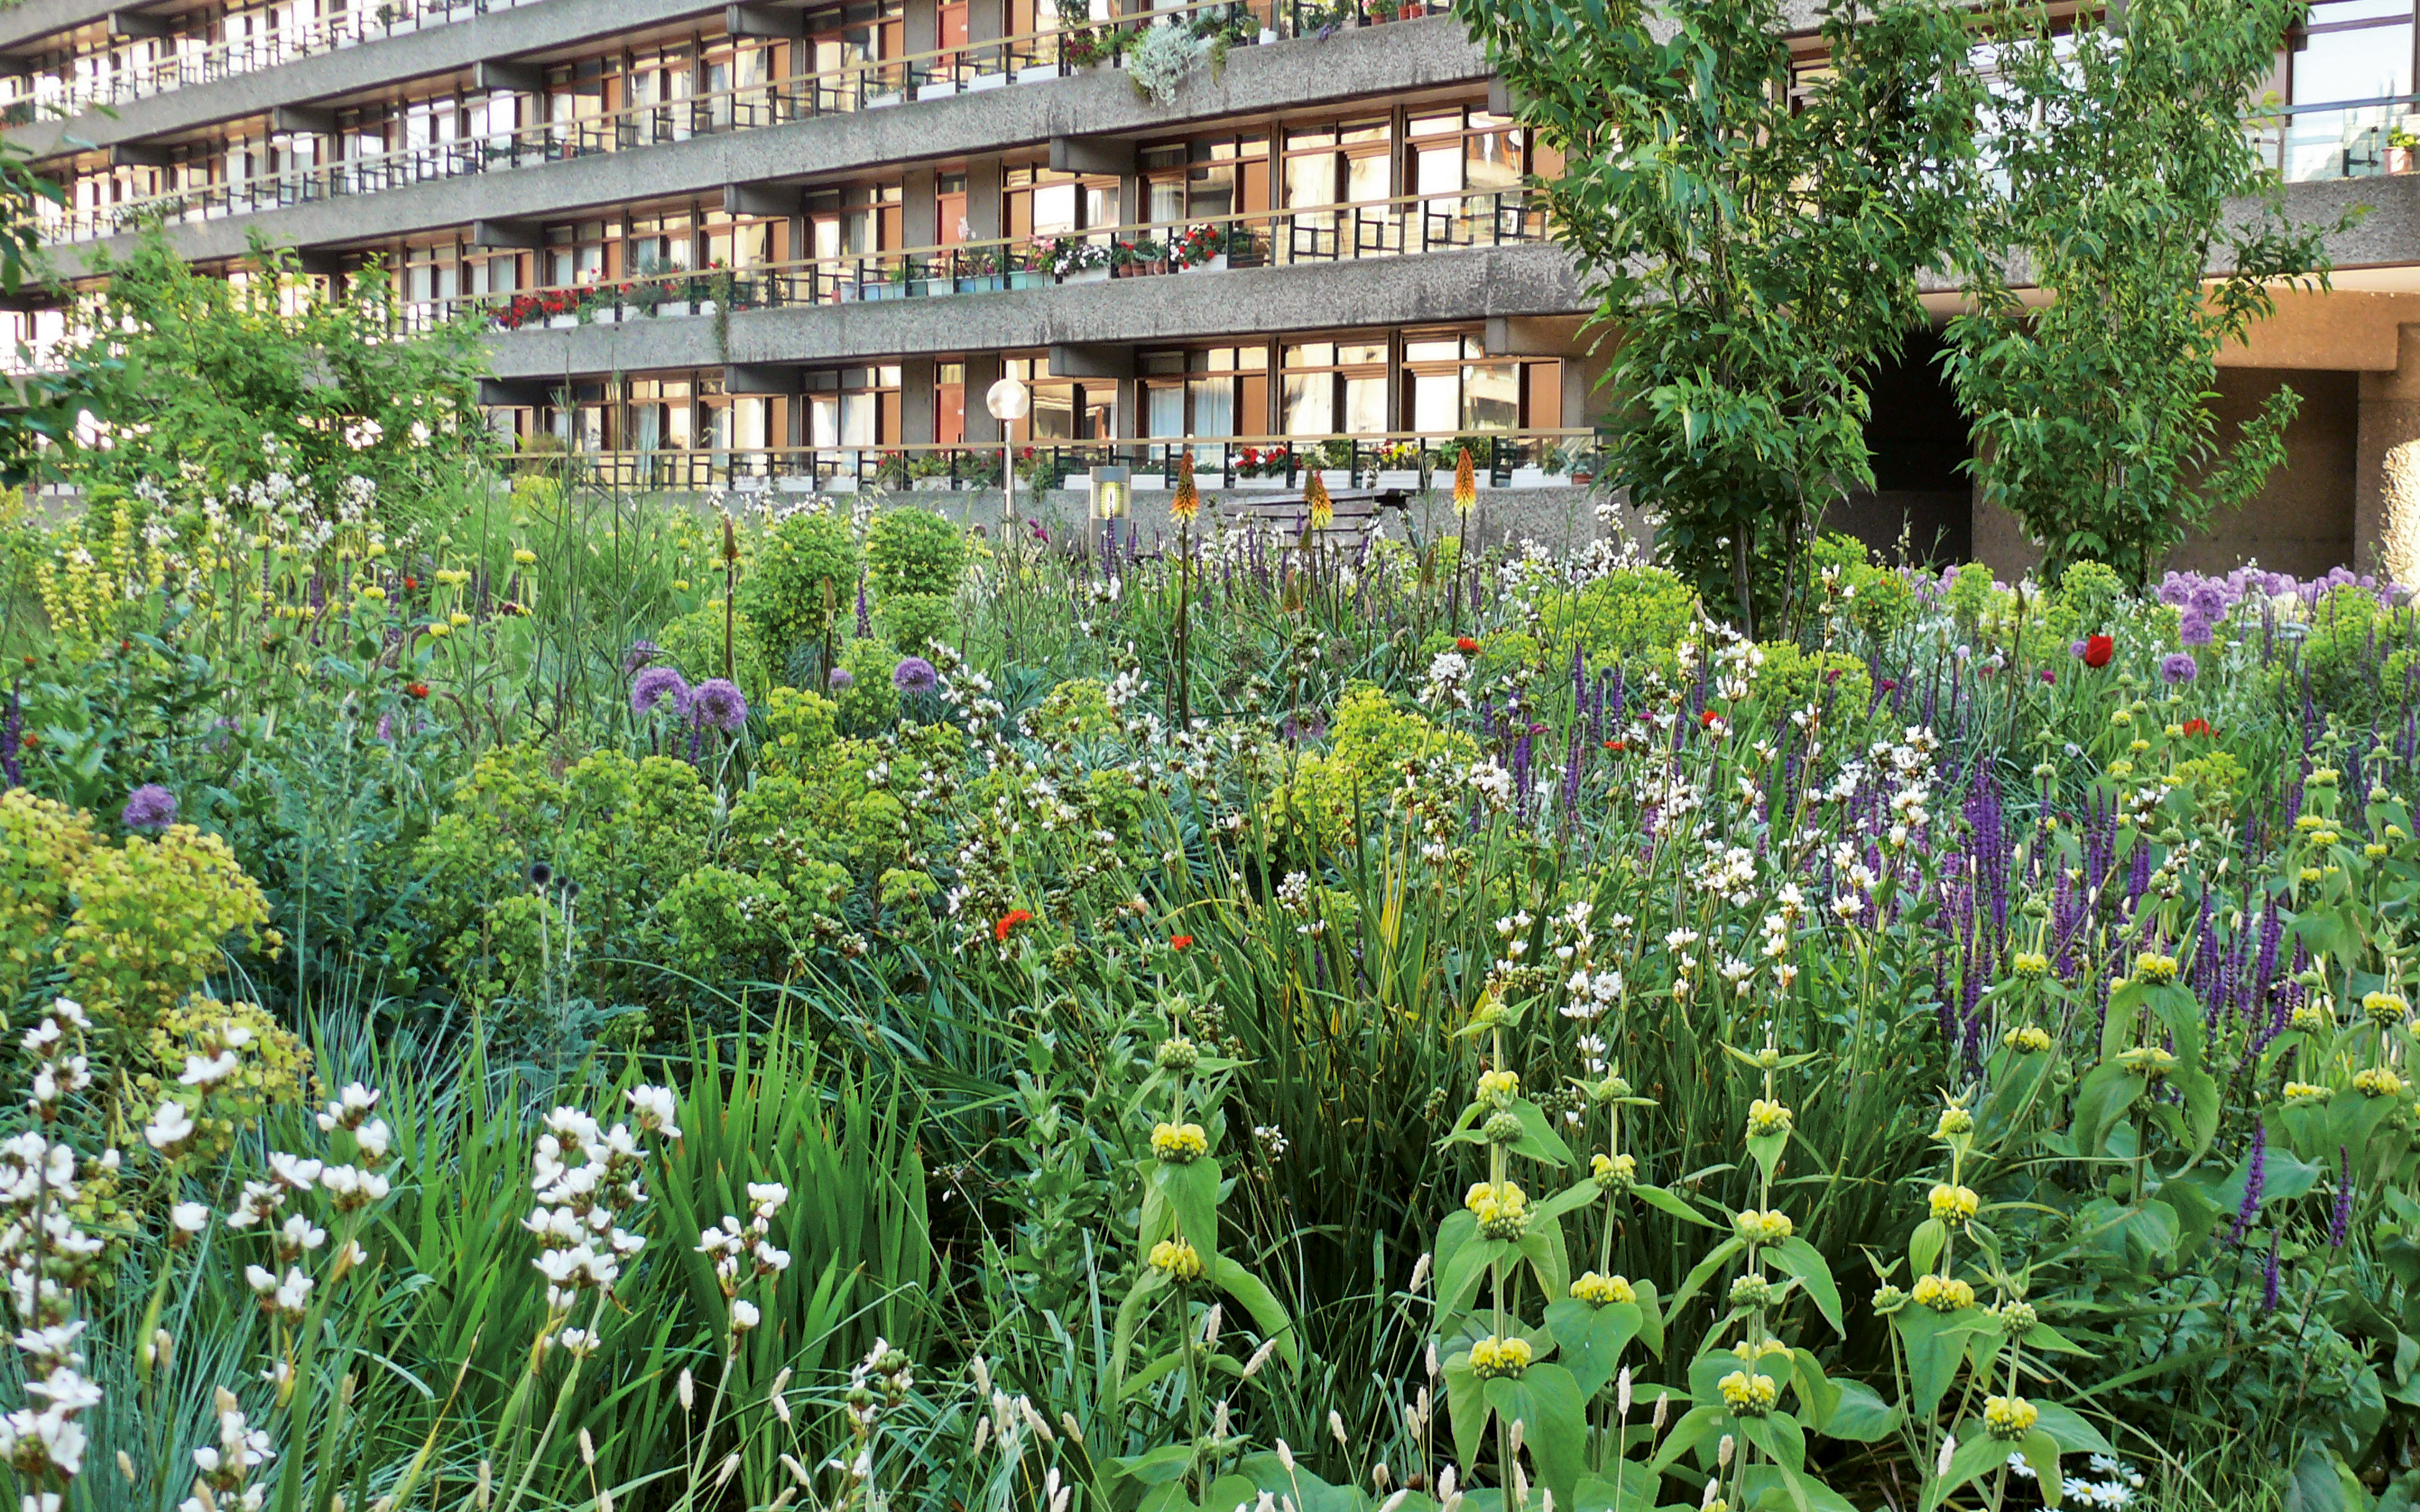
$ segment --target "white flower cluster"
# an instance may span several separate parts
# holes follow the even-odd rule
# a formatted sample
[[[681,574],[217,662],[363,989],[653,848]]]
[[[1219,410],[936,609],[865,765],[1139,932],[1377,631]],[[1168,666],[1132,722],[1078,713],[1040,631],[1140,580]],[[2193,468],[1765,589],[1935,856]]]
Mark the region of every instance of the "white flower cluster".
[[[181,1502],[178,1512],[259,1512],[266,1500],[267,1485],[252,1483],[252,1473],[275,1458],[268,1432],[249,1426],[236,1397],[223,1386],[216,1391],[215,1405],[219,1426],[219,1444],[197,1446],[192,1453],[198,1473],[194,1495]]]
[[[782,1273],[791,1263],[791,1255],[769,1242],[771,1224],[790,1196],[783,1184],[750,1182],[746,1189],[752,1215],[746,1222],[726,1213],[721,1224],[704,1228],[696,1251],[712,1258],[719,1286],[730,1304],[733,1344],[762,1320],[758,1305],[737,1294],[747,1280]]]
[[[645,1240],[621,1225],[646,1199],[638,1173],[645,1150],[628,1124],[617,1122],[608,1129],[582,1109],[566,1105],[551,1110],[533,1153],[531,1182],[535,1203],[523,1227],[537,1237],[542,1250],[532,1263],[546,1280],[550,1313],[540,1343],[559,1343],[579,1358],[597,1343],[593,1331],[560,1327],[585,1291],[597,1291],[600,1306],[620,1278],[622,1264],[644,1246]],[[675,1140],[681,1136],[675,1120],[675,1098],[669,1088],[642,1085],[626,1094],[643,1133]]]
[[[67,1480],[80,1474],[88,1439],[79,1418],[101,1401],[101,1389],[81,1372],[85,1361],[75,1346],[86,1323],[75,1316],[76,1294],[85,1288],[104,1243],[80,1228],[70,1211],[80,1193],[77,1151],[49,1134],[65,1095],[91,1084],[82,1043],[89,1024],[78,1003],[61,996],[42,1021],[21,1039],[35,1063],[30,1106],[42,1123],[0,1143],[0,1265],[6,1268],[8,1299],[18,1332],[12,1342],[23,1355],[27,1405],[0,1416],[0,1454],[29,1485],[51,1473]],[[94,1165],[104,1174],[117,1168],[117,1152],[110,1149]],[[27,1501],[46,1510],[60,1499],[46,1491]]]

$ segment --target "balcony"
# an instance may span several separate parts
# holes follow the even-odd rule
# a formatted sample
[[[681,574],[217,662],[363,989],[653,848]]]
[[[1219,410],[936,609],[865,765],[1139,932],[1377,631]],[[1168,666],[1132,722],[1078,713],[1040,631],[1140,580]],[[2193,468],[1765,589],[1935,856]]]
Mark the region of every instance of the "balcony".
[[[45,212],[43,236],[50,242],[73,244],[103,239],[149,224],[188,225],[381,193],[414,186],[595,159],[671,144],[725,137],[840,116],[851,116],[1118,67],[1126,39],[1171,18],[1222,34],[1231,49],[1326,34],[1365,22],[1364,9],[1384,0],[1191,0],[1184,5],[1137,14],[1076,31],[1040,31],[895,58],[864,62],[793,78],[479,136],[434,143],[233,181],[218,181],[107,205]]]
[[[1329,491],[1450,492],[1462,453],[1469,453],[1478,486],[1499,491],[1586,486],[1597,472],[1597,433],[1582,427],[1562,429],[1361,433],[1311,436],[1210,437],[840,447],[658,449],[561,453],[554,461],[575,478],[609,488],[643,491],[733,490],[737,492],[952,494],[1000,490],[1004,453],[1014,457],[1019,492],[1082,487],[1092,467],[1129,468],[1132,486],[1144,493],[1174,487],[1185,455],[1194,459],[1196,486],[1205,494],[1235,495],[1248,503],[1254,495],[1299,493],[1315,474]],[[532,454],[524,466],[545,461],[546,454]]]
[[[2420,95],[2402,95],[2351,100],[2258,105],[2248,118],[2248,127],[2264,158],[2287,183],[2304,183],[2401,176],[2420,171]]]
[[[737,269],[712,268],[407,305],[407,323],[416,330],[468,316],[499,332],[681,319],[791,307],[954,299],[1094,283],[1265,268],[1323,265],[1473,249],[1547,244],[1552,233],[1544,195],[1530,188],[1424,195],[1118,226],[1027,240],[1000,239]]]
[[[417,6],[382,4],[373,9],[349,10],[257,36],[206,43],[182,35],[158,39],[158,48],[167,55],[129,61],[125,66],[60,85],[54,71],[34,75],[31,91],[0,106],[0,127],[23,127],[48,114],[65,117],[255,72],[358,45],[427,31],[540,0],[438,0]]]

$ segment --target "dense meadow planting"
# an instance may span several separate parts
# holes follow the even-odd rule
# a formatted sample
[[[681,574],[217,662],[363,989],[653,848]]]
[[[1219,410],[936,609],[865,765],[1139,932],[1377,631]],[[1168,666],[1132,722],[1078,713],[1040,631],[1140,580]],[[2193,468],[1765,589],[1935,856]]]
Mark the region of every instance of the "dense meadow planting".
[[[461,417],[432,409],[315,454],[307,424],[254,459],[94,483],[72,516],[15,506],[7,526],[0,954],[13,1088],[0,1180],[9,1330],[0,1454],[26,1507],[1213,1509],[2406,1507],[2420,1481],[2420,1228],[2412,1069],[2420,622],[2392,588],[2242,572],[2133,591],[2087,563],[2048,586],[1879,563],[1852,541],[1821,542],[1795,617],[1738,639],[1676,578],[1618,551],[1463,550],[1455,535],[1348,549],[1198,528],[1103,550],[1053,521],[976,532],[878,495],[650,505],[552,475],[427,463]]]

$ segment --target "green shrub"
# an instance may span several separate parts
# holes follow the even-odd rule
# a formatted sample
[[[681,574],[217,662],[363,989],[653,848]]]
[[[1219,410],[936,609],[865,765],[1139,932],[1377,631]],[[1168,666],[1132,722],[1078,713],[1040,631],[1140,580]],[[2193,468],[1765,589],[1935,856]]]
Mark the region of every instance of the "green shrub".
[[[879,640],[861,639],[850,641],[840,656],[840,669],[850,675],[851,685],[836,691],[837,728],[846,735],[865,735],[888,728],[897,720],[899,697],[892,678],[901,656]]]
[[[2408,605],[2390,609],[2381,607],[2372,590],[2343,584],[2332,590],[2313,609],[2311,631],[2302,656],[2312,699],[2321,709],[2358,717],[2371,717],[2391,701],[2399,701],[2412,661],[2403,655],[2420,643],[2420,611]],[[2285,684],[2288,698],[2299,701],[2300,688],[2289,678]]]
[[[1120,723],[1108,700],[1106,685],[1096,679],[1070,679],[1055,686],[1031,716],[1030,726],[1035,737],[1047,741],[1086,739],[1114,732]]]
[[[1468,764],[1480,755],[1477,740],[1463,732],[1442,729],[1418,714],[1397,707],[1381,689],[1364,685],[1350,689],[1339,704],[1332,723],[1330,749],[1303,757],[1291,781],[1269,798],[1269,820],[1274,827],[1310,826],[1328,844],[1343,842],[1358,833],[1367,815],[1382,810],[1407,764],[1416,761]]]
[[[1917,605],[1915,589],[1900,572],[1875,563],[1865,545],[1854,537],[1837,532],[1820,537],[1810,549],[1810,559],[1819,582],[1827,570],[1838,569],[1837,591],[1846,618],[1871,636],[1884,639],[1908,624]]]
[[[2125,586],[2113,568],[2096,561],[2071,563],[2047,600],[2042,610],[2040,655],[2063,658],[2068,645],[2089,635],[2112,630],[2125,605]]]
[[[752,701],[761,700],[770,687],[771,671],[762,639],[754,621],[745,613],[734,615],[728,624],[722,607],[709,606],[684,615],[664,626],[655,638],[665,654],[691,683],[724,675],[724,645],[727,627],[731,640],[733,678]]]
[[[758,748],[757,759],[761,769],[775,772],[793,772],[812,768],[837,739],[837,710],[830,700],[818,693],[783,687],[771,687],[761,707],[766,733]]]
[[[1792,713],[1811,705],[1825,710],[1831,729],[1862,721],[1871,710],[1872,680],[1868,665],[1856,656],[1837,651],[1806,650],[1792,642],[1764,642],[1759,646],[1763,658],[1753,678],[1751,697],[1773,721],[1787,720]]]
[[[944,641],[957,622],[952,597],[938,594],[909,593],[886,595],[879,601],[878,620],[890,643],[904,654],[923,654]]]
[[[771,882],[710,863],[683,875],[663,898],[657,912],[670,944],[670,963],[711,982],[730,975],[735,967],[742,974],[778,964],[785,954],[792,903],[783,889]]]
[[[828,513],[797,513],[781,521],[765,536],[757,557],[740,586],[739,607],[755,625],[770,670],[789,682],[799,652],[821,639],[836,615],[851,608],[858,579],[859,551],[845,519]]]
[[[888,511],[875,519],[867,534],[865,551],[869,577],[877,599],[886,603],[899,594],[947,595],[954,593],[966,565],[969,552],[962,530],[953,522],[923,509],[904,508]]]
[[[1544,607],[1544,627],[1547,640],[1562,652],[1578,645],[1593,659],[1612,656],[1626,660],[1638,657],[1668,658],[1696,615],[1697,594],[1675,574],[1655,566],[1621,568],[1595,580],[1573,596],[1557,596]]]

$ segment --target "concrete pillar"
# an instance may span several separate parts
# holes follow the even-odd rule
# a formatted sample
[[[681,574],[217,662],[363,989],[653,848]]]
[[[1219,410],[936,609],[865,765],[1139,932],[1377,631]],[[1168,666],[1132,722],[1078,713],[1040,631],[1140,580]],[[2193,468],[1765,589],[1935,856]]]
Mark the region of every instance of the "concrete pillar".
[[[2397,369],[2390,372],[2364,372],[2360,378],[2355,493],[2354,550],[2356,570],[2376,570],[2407,586],[2420,588],[2420,324],[2405,323],[2399,329]]]
[[[1002,376],[1002,361],[997,353],[969,353],[964,361],[966,403],[965,415],[967,438],[970,444],[1000,443],[1001,428],[985,408],[985,396],[990,387]]]
[[[902,232],[905,246],[926,247],[938,245],[943,239],[938,223],[937,173],[932,167],[909,168],[904,175]]]
[[[902,441],[909,445],[933,443],[938,440],[937,384],[937,363],[932,357],[908,357],[900,363]]]
[[[1007,35],[1007,6],[1004,0],[970,0],[968,17],[968,35],[970,42],[977,43],[998,39]]]
[[[1003,163],[998,157],[970,158],[966,169],[968,204],[967,216],[971,239],[977,240],[997,239],[1005,235]]]
[[[938,0],[904,0],[904,45],[910,55],[936,52],[940,46]]]

